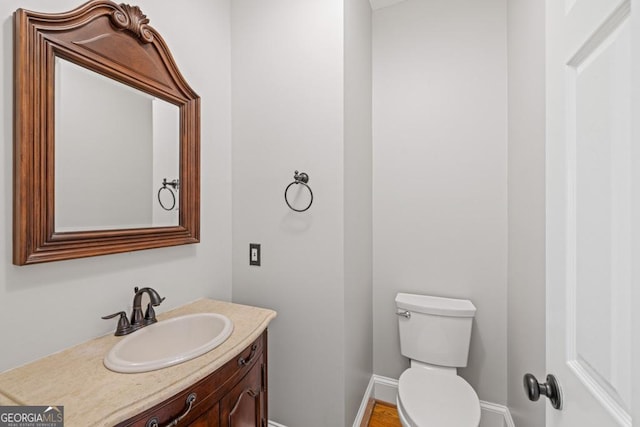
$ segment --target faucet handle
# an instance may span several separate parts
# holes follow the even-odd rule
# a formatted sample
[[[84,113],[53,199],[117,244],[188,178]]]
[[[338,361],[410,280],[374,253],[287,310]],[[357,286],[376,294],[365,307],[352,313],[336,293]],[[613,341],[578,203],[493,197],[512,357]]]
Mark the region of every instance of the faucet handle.
[[[105,316],[101,318],[105,320],[111,319],[117,316],[120,316],[115,333],[116,336],[124,335],[130,332],[131,326],[126,314],[124,311],[120,311],[120,312]]]
[[[150,302],[147,306],[146,311],[144,316],[144,320],[145,324],[149,324],[157,322],[155,311],[151,303]]]

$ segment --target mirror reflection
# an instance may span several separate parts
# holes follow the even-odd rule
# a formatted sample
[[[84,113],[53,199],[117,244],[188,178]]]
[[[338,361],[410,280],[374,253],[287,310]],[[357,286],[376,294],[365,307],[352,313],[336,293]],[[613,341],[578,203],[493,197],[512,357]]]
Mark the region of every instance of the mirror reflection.
[[[179,224],[178,208],[179,204],[180,115],[179,107],[77,65],[59,57],[55,57],[55,232],[175,226]]]

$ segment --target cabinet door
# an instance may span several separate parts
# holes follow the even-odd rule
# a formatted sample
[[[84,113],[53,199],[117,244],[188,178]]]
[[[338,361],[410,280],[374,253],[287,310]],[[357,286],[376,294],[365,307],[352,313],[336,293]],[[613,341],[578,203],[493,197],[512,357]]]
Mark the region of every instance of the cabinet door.
[[[221,416],[220,423],[220,427],[266,427],[265,410],[266,405],[265,372],[264,356],[260,355],[251,369],[239,383],[235,385],[229,393],[221,400],[220,405]]]
[[[219,427],[219,405],[217,404],[194,420],[188,425],[191,427]]]

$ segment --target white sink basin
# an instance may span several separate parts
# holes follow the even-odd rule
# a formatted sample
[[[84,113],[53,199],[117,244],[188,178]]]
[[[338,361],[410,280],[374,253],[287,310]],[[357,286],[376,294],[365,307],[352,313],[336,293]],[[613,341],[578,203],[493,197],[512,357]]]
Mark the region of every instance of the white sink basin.
[[[134,373],[145,372],[160,369],[181,363],[199,356],[213,349],[223,343],[231,334],[233,330],[233,323],[229,318],[221,314],[209,313],[201,313],[182,316],[166,320],[147,326],[127,336],[115,345],[104,358],[104,364],[109,370],[125,373]]]

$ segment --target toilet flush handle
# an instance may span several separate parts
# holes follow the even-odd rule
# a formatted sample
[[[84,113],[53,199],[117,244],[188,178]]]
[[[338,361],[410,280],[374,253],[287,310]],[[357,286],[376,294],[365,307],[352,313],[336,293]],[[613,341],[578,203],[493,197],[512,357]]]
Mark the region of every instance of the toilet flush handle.
[[[412,318],[411,317],[411,313],[408,311],[399,311],[395,313],[397,314],[396,315],[404,317],[408,319]]]

